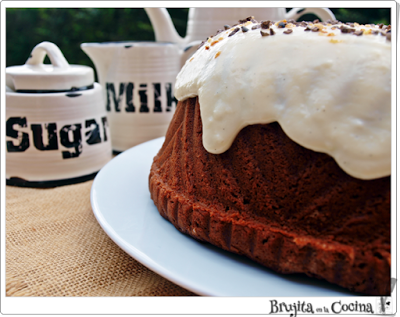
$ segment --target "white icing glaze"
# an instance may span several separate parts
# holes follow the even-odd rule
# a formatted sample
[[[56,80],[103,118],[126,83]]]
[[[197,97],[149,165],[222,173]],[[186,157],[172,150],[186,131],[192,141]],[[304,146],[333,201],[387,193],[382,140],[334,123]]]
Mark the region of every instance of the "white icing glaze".
[[[339,28],[318,24],[320,32],[304,31],[305,27],[293,26],[291,34],[282,34],[287,28],[271,27],[276,34],[262,37],[259,29],[252,30],[253,22],[246,22],[247,32],[239,31],[228,38],[234,27],[211,38],[186,63],[177,77],[174,94],[179,101],[198,95],[203,126],[203,145],[208,152],[218,154],[227,150],[240,130],[248,125],[277,121],[292,140],[309,149],[331,155],[346,173],[361,179],[372,179],[391,175],[391,42],[382,34],[373,35],[370,30],[379,30],[379,26],[355,25],[356,30],[364,29],[364,34],[360,36],[350,33],[342,33]]]

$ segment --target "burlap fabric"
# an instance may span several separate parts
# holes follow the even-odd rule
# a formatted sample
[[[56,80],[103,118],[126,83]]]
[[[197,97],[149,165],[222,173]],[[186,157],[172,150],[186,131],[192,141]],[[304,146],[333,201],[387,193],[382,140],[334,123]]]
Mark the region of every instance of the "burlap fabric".
[[[148,269],[132,258],[116,245],[103,231],[93,214],[90,203],[90,191],[93,180],[84,183],[47,189],[37,189],[6,186],[6,296],[190,296],[194,294],[172,283]]]

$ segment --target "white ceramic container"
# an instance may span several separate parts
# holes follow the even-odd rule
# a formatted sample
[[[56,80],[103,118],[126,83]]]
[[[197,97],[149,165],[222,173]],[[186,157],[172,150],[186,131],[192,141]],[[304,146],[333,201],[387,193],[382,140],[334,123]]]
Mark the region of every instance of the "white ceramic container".
[[[176,77],[181,67],[182,50],[176,44],[153,42],[111,42],[109,43],[85,43],[81,45],[82,50],[90,57],[95,65],[100,83],[104,89],[105,108],[108,114],[113,150],[117,152],[121,152],[146,141],[164,136],[171,120],[177,104],[173,91]]]
[[[94,82],[93,69],[85,66],[69,65],[59,49],[52,43],[44,42],[37,45],[33,50],[31,56],[25,65],[6,68],[7,85],[6,100],[6,176],[8,185],[13,185],[35,187],[48,187],[76,183],[93,178],[96,174],[112,157],[110,135],[101,86]],[[51,65],[44,65],[43,60],[46,55],[50,57]]]

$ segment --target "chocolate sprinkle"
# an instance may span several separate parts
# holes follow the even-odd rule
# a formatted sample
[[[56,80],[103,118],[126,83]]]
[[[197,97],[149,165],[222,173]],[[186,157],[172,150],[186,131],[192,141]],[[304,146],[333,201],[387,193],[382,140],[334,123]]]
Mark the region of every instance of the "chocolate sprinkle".
[[[237,33],[240,29],[241,28],[237,27],[227,36],[230,37]]]
[[[229,25],[224,25],[224,29],[227,30],[231,28]]]
[[[311,29],[308,25],[304,30],[305,31],[311,31]]]
[[[250,31],[249,30],[247,27],[243,26],[241,28],[243,33]]]
[[[269,29],[270,23],[272,21],[267,20],[269,21],[262,21],[261,24],[261,28],[264,29]]]
[[[359,30],[355,32],[354,31],[354,35],[360,36],[363,35],[363,31]]]
[[[293,32],[293,30],[291,29],[287,29],[282,33],[287,34],[289,34]]]
[[[270,31],[270,35],[275,35],[275,31],[271,28]]]
[[[253,26],[252,29],[253,30],[261,28],[261,25],[259,24],[257,24]]]
[[[248,21],[253,21],[251,22],[255,21],[256,22],[254,18],[254,16],[250,16],[250,17],[245,18],[247,19],[239,20],[240,25],[241,24],[246,23]]]
[[[355,29],[346,27],[342,27],[344,28],[341,28],[341,32],[344,33],[351,33],[355,32]]]
[[[260,32],[263,37],[271,35],[267,32],[269,31],[266,31],[260,30]]]
[[[319,28],[318,27],[314,27],[310,30],[313,32],[318,32],[319,30]]]
[[[319,19],[315,19],[313,22],[313,24],[316,24],[320,22],[320,20]]]
[[[386,39],[390,41],[391,41],[391,33],[387,33],[386,35]]]

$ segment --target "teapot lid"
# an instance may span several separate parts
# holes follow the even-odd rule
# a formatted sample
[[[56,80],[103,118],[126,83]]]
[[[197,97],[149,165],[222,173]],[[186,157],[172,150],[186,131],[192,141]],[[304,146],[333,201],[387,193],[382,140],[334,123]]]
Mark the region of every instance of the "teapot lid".
[[[92,68],[87,66],[73,65],[69,64],[60,50],[55,44],[48,42],[42,42],[34,47],[29,58],[24,65],[7,67],[6,70],[6,78],[7,86],[11,86],[15,91],[38,92],[45,92],[66,91],[86,88],[94,84],[94,73]],[[42,64],[46,55],[50,58],[51,64]]]

